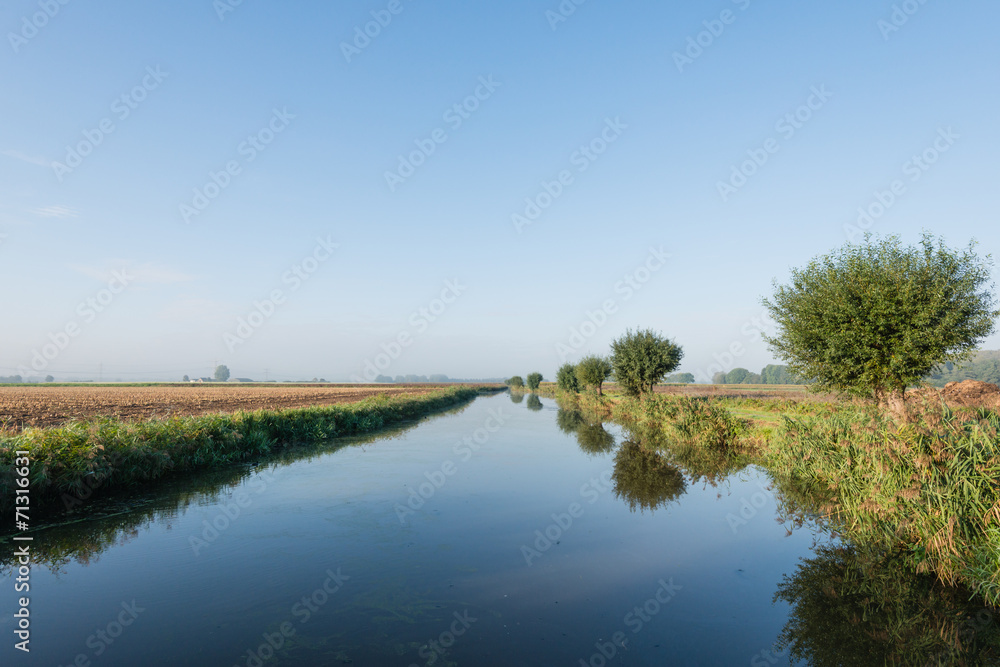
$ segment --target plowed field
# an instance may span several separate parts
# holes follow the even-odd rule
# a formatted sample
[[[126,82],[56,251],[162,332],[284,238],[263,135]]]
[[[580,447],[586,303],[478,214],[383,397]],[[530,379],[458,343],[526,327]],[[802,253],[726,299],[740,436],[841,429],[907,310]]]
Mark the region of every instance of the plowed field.
[[[154,386],[51,386],[41,385],[0,387],[0,430],[16,431],[26,427],[39,427],[59,425],[71,420],[100,416],[131,420],[207,414],[243,410],[291,408],[354,402],[376,395],[399,396],[417,396],[439,389],[442,385],[242,385],[191,384]]]

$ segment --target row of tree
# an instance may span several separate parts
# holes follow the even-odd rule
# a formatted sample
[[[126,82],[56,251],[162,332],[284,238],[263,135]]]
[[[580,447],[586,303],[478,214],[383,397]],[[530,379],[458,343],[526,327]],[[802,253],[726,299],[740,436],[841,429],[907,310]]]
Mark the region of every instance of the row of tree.
[[[544,380],[543,374],[534,372],[528,374],[525,379],[520,376],[514,376],[505,381],[505,384],[512,388],[522,388],[526,386],[531,392],[535,392]]]
[[[933,386],[942,387],[950,382],[960,382],[966,380],[976,380],[1000,385],[1000,351],[978,351],[968,362],[959,364],[948,362],[936,368],[925,380]]]
[[[612,377],[627,395],[638,396],[652,392],[652,388],[678,367],[683,356],[682,348],[658,333],[648,330],[629,331],[611,343],[611,354],[607,356],[588,355],[575,364],[564,364],[557,373],[557,385],[561,390],[575,393],[590,386],[601,396],[603,383]]]
[[[793,375],[787,366],[771,364],[764,367],[759,375],[744,368],[735,368],[727,373],[723,372],[716,373],[712,379],[713,384],[779,384],[783,385],[794,384],[806,384],[802,380]]]

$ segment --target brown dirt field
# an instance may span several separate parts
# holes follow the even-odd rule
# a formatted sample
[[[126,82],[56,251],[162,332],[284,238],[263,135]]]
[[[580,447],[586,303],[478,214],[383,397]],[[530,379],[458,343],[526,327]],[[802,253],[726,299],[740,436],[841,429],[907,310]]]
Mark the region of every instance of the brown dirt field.
[[[994,384],[973,380],[964,380],[966,381],[949,383],[942,389],[929,387],[911,391],[907,393],[907,399],[925,400],[936,401],[942,398],[950,407],[984,407],[994,409],[1000,409],[1000,386]]]
[[[190,384],[153,386],[50,386],[40,385],[0,387],[0,430],[17,431],[23,428],[55,426],[77,419],[101,416],[133,421],[169,417],[231,412],[243,410],[293,408],[354,402],[376,395],[397,396],[418,396],[449,385],[289,385],[285,384],[237,385]]]

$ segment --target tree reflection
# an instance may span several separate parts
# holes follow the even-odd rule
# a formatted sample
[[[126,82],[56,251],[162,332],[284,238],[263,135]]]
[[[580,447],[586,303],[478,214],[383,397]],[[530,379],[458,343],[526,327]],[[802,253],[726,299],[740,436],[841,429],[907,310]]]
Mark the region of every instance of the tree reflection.
[[[803,561],[793,575],[786,576],[774,598],[791,604],[791,615],[777,645],[788,650],[792,660],[820,667],[850,665],[1000,665],[1000,630],[993,612],[970,600],[970,591],[942,585],[933,576],[914,574],[901,557],[849,546],[821,546],[816,549],[817,556]]]
[[[613,482],[615,495],[626,502],[632,511],[655,510],[682,496],[686,490],[686,482],[682,473],[670,463],[668,459],[633,442],[627,441],[622,444],[614,460]]]
[[[613,450],[616,442],[615,437],[604,429],[602,421],[597,420],[590,422],[579,411],[560,409],[556,420],[557,426],[565,433],[574,435],[581,450],[590,455],[599,455],[606,454]]]
[[[541,401],[538,396],[534,394],[530,394],[527,398],[526,406],[529,410],[536,411],[540,411],[543,409],[543,405]]]
[[[520,404],[524,399],[524,395],[523,393],[511,391],[509,394],[511,402],[515,404]]]

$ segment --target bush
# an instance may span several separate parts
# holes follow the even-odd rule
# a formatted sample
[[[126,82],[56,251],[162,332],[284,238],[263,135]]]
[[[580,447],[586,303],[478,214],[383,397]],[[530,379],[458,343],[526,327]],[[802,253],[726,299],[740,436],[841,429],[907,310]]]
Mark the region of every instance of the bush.
[[[524,387],[524,379],[520,376],[513,376],[504,383],[511,388],[520,388]]]

